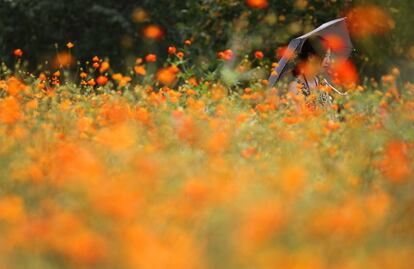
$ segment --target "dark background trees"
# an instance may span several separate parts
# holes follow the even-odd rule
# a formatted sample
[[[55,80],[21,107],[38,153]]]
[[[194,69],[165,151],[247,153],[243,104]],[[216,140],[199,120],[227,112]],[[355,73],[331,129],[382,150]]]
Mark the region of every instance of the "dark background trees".
[[[151,0],[70,0],[0,0],[0,60],[10,65],[14,60],[12,51],[20,47],[24,52],[24,56],[33,68],[51,58],[57,51],[66,49],[65,44],[70,41],[76,43],[72,53],[82,62],[94,56],[109,57],[113,66],[121,68],[136,56],[155,53],[161,58],[166,56],[166,48],[172,44],[179,44],[186,39],[194,39],[191,49],[195,61],[214,62],[217,51],[232,47],[245,54],[257,49],[262,50],[275,61],[275,51],[278,47],[286,44],[291,37],[301,32],[305,32],[322,23],[331,19],[346,15],[349,10],[358,5],[375,4],[381,7],[395,24],[388,32],[367,38],[355,38],[354,42],[358,50],[354,57],[360,69],[367,75],[374,76],[387,71],[393,66],[399,66],[408,78],[413,67],[414,42],[412,29],[414,4],[411,0],[393,1],[312,1],[270,1],[266,9],[253,9],[240,0],[201,0],[197,1]],[[165,33],[161,41],[148,40],[141,32],[149,24],[159,25]]]

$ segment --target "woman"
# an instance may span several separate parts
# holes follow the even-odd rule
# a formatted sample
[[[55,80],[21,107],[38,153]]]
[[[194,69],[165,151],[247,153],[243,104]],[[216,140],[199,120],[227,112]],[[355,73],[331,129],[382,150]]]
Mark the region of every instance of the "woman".
[[[331,63],[330,50],[320,46],[324,43],[317,40],[308,39],[303,45],[301,51],[297,57],[297,62],[291,74],[295,77],[295,80],[289,84],[289,91],[295,95],[303,94],[307,103],[312,106],[317,106],[315,105],[324,106],[332,104],[333,99],[326,91],[320,90],[325,86],[332,87],[327,81],[326,79],[323,79],[323,75],[329,72],[330,65]]]

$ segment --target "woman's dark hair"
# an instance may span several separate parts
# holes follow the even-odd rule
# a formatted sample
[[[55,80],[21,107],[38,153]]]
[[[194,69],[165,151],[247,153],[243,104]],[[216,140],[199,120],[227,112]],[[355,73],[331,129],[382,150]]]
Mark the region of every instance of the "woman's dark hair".
[[[297,63],[292,71],[293,76],[297,77],[300,73],[299,67],[299,63],[304,62],[305,62],[312,56],[316,56],[322,59],[326,52],[326,48],[323,46],[323,42],[321,41],[322,37],[311,37],[306,40],[303,45],[300,52],[297,56],[298,65]]]

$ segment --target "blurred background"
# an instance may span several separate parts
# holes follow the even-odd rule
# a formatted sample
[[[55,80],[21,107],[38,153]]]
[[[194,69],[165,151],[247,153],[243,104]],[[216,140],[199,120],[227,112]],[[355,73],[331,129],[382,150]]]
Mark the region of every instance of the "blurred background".
[[[414,23],[414,2],[410,0],[391,1],[309,0],[282,1],[278,0],[201,0],[197,1],[151,0],[102,0],[98,1],[88,0],[0,0],[0,61],[12,65],[15,60],[13,52],[17,47],[22,50],[32,69],[47,65],[53,68],[53,58],[58,53],[67,52],[67,41],[75,44],[71,52],[76,61],[84,62],[96,55],[109,58],[112,66],[121,70],[132,63],[137,56],[153,53],[161,59],[166,58],[168,46],[180,44],[187,39],[193,41],[188,53],[192,55],[191,60],[202,70],[207,70],[215,65],[218,51],[231,47],[239,55],[250,53],[254,50],[262,50],[271,61],[277,61],[280,48],[287,44],[290,38],[311,30],[324,22],[343,16],[348,16],[349,27],[357,50],[353,56],[361,74],[377,78],[397,66],[401,71],[403,80],[411,80],[413,76],[414,36],[411,28]]]

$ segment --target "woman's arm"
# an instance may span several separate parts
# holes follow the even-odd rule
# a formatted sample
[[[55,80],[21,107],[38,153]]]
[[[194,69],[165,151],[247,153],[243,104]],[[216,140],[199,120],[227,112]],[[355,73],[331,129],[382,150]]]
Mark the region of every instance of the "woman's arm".
[[[297,95],[299,94],[298,85],[297,81],[295,80],[289,83],[289,92],[295,94],[293,95]]]

